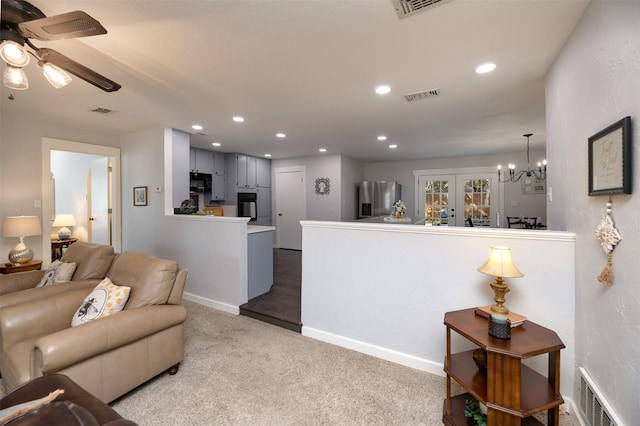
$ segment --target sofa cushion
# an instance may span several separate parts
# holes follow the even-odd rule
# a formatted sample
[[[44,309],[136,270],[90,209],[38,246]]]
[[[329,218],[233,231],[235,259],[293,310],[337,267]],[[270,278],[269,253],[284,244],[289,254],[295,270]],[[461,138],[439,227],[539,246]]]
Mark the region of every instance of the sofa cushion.
[[[133,309],[148,305],[166,304],[170,293],[175,281],[178,270],[178,265],[176,261],[161,259],[154,256],[137,252],[126,252],[119,255],[115,260],[108,274],[114,284],[127,286],[131,288],[131,294],[124,310]]]
[[[122,310],[127,302],[130,294],[130,288],[125,286],[118,286],[112,283],[109,278],[105,278],[84,300],[73,316],[70,326],[74,327],[96,319],[112,315]]]
[[[77,267],[72,279],[75,280],[98,279],[103,279],[106,275],[112,263],[114,256],[114,250],[112,246],[87,243],[83,242],[76,242],[68,247],[62,256],[61,261],[66,262],[73,262],[77,263]]]
[[[44,274],[40,281],[36,287],[41,287],[54,284],[61,282],[65,282],[70,281],[76,269],[77,265],[75,262],[62,262],[59,260],[55,260],[47,269]]]

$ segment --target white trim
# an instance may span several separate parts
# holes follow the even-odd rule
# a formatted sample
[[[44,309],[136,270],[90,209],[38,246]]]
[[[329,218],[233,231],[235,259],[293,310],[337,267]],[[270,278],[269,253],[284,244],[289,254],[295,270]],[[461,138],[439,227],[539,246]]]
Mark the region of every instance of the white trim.
[[[183,299],[187,300],[209,307],[222,311],[236,315],[240,314],[239,306],[236,306],[221,302],[217,301],[190,293],[184,292],[183,295]]]
[[[443,368],[443,364],[437,363],[421,358],[370,344],[319,330],[313,328],[302,326],[302,335],[311,338],[327,343],[353,350],[362,353],[402,365],[439,376],[445,376]]]
[[[121,179],[120,148],[42,137],[42,222],[43,234],[42,243],[44,266],[49,264],[46,254],[51,251],[51,243],[48,237],[51,233],[51,221],[46,219],[51,217],[53,210],[53,204],[50,181],[51,171],[51,150],[67,151],[109,157],[112,161],[112,231],[112,245],[117,253],[122,251],[121,229],[122,223],[121,200]]]
[[[440,169],[418,170],[414,170],[413,173],[414,176],[435,175],[458,174],[488,173],[497,173],[497,167],[473,167],[471,168],[454,168]]]
[[[508,239],[518,239],[560,241],[575,242],[576,238],[574,233],[559,231],[535,230],[527,230],[500,228],[460,227],[408,225],[353,222],[333,222],[311,221],[301,221],[302,227],[316,228],[347,229],[362,231],[404,233],[440,235],[445,235],[471,237],[498,237]]]

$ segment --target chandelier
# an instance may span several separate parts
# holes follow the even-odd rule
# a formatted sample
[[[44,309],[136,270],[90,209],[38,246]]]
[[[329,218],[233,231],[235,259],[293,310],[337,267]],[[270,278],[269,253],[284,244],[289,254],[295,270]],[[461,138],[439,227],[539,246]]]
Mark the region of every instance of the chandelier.
[[[530,157],[529,138],[534,134],[524,134],[523,136],[527,138],[527,169],[516,172],[515,169],[515,164],[511,163],[508,164],[508,175],[501,179],[501,171],[502,167],[499,163],[498,167],[497,165],[499,182],[518,182],[523,176],[532,177],[532,176],[539,180],[546,180],[546,169],[547,161],[544,159],[537,163],[537,170],[530,167]]]

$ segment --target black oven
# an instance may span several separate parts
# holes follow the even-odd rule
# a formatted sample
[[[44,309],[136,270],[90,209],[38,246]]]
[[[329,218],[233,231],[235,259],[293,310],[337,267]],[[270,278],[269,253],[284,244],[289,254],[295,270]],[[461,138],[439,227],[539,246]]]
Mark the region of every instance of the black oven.
[[[237,193],[237,217],[249,217],[251,218],[249,222],[253,222],[257,221],[257,193]]]

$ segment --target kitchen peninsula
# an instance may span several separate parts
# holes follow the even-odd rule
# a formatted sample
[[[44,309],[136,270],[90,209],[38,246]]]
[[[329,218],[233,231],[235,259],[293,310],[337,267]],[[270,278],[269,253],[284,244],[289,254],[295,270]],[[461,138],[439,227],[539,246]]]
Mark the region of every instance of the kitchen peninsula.
[[[254,226],[248,225],[249,218],[239,217],[193,215],[174,215],[166,214],[166,226],[163,231],[174,243],[157,248],[160,255],[173,257],[189,271],[185,292],[185,298],[209,306],[239,315],[239,307],[250,299],[269,290],[273,282],[273,238],[275,227],[269,226]]]

